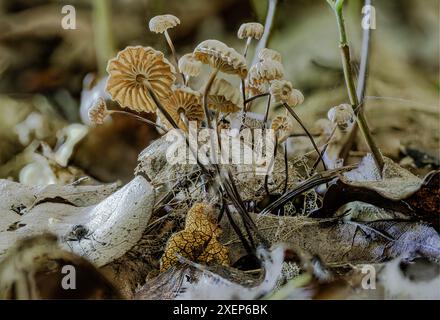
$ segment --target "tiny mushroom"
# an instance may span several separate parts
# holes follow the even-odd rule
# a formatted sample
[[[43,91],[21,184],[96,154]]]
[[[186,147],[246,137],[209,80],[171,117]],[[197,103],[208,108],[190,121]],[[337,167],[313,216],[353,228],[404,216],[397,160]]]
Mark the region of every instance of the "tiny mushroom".
[[[355,122],[356,118],[352,107],[348,104],[341,104],[334,107],[329,110],[327,115],[329,120],[336,125],[337,125],[341,132],[345,133],[349,131],[353,126]]]
[[[292,85],[290,81],[282,80],[278,80],[276,79],[271,82],[270,88],[270,92],[272,96],[275,100],[277,102],[285,103],[293,107],[300,104],[304,101],[304,97],[300,91],[292,88]]]
[[[149,24],[149,28],[151,32],[159,33],[163,33],[169,46],[176,64],[178,63],[177,58],[176,51],[167,29],[173,28],[180,24],[180,20],[176,16],[169,14],[164,15],[159,15],[154,17],[150,19]]]
[[[259,40],[262,36],[264,31],[264,27],[260,23],[256,23],[252,22],[253,23],[245,23],[241,25],[238,31],[237,35],[239,39],[246,39],[246,43],[245,48],[243,53],[244,57],[246,57],[248,49],[249,46],[252,39],[254,39]]]
[[[186,86],[189,80],[189,77],[196,77],[200,74],[202,67],[202,63],[194,58],[193,54],[189,53],[184,55],[179,59],[178,64],[179,71],[185,76],[185,84]]]
[[[200,93],[191,89],[187,87],[183,87],[181,88],[174,88],[173,93],[168,99],[164,101],[164,106],[165,108],[173,118],[174,120],[182,130],[188,131],[187,124],[186,122],[196,121],[198,126],[204,118],[204,112],[203,108],[201,104],[201,98]],[[162,113],[158,113],[162,123],[168,128],[172,127],[170,123],[165,119]]]
[[[281,80],[284,76],[284,69],[281,63],[274,60],[264,60],[259,62],[252,66],[249,72],[249,85],[254,87],[258,87],[260,85],[264,84],[268,84],[274,80]]]
[[[293,128],[293,124],[289,117],[283,116],[276,116],[272,121],[272,123],[271,128],[274,130],[277,137],[279,143],[284,142],[289,137],[292,132]]]
[[[217,110],[224,113],[232,113],[236,112],[240,110],[240,106],[243,105],[243,101],[242,96],[237,88],[232,85],[231,83],[224,79],[214,79],[211,89],[208,95],[208,106],[210,109]]]
[[[157,51],[150,47],[143,47],[139,46],[133,47],[129,46],[118,53],[117,57],[110,60],[107,67],[107,71],[109,74],[106,89],[113,99],[118,102],[121,106],[140,112],[155,112],[157,104],[151,94],[151,90],[160,98],[164,99],[169,97],[172,93],[171,87],[175,80],[175,69],[163,55],[161,52]]]
[[[259,51],[258,56],[260,60],[265,61],[271,60],[276,61],[280,63],[282,62],[282,57],[280,53],[272,49],[266,48],[264,48]]]
[[[214,69],[211,74],[206,84],[203,96],[203,105],[208,128],[212,128],[208,108],[208,103],[207,98],[209,91],[216,76],[219,71],[226,73],[237,75],[242,79],[246,77],[248,72],[245,58],[232,48],[217,40],[205,40],[196,47],[194,51],[194,57],[203,63],[209,65]]]

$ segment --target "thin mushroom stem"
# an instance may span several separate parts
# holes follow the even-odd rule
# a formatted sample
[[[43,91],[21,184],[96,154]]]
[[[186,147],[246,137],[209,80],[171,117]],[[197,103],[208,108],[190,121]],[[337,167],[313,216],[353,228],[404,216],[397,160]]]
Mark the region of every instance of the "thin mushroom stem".
[[[267,195],[270,196],[270,191],[268,187],[268,181],[270,168],[274,165],[277,154],[278,144],[278,133],[276,133],[275,136],[275,145],[273,157],[270,162],[268,169],[268,171],[265,176],[264,183],[264,188],[266,192]]]
[[[245,104],[247,104],[257,99],[270,95],[270,93],[268,92],[266,93],[264,93],[256,95],[246,100],[245,99]]]
[[[243,111],[246,111],[246,96],[245,85],[245,81],[246,80],[242,79],[240,85],[240,87],[243,99]]]
[[[356,92],[353,73],[351,67],[350,48],[348,43],[343,15],[343,6],[344,0],[337,0],[334,4],[331,0],[327,0],[335,12],[340,37],[339,44],[341,55],[344,75],[349,98],[352,106],[354,110],[360,104]],[[363,134],[369,148],[373,155],[376,164],[381,174],[384,166],[384,159],[372,136],[365,116],[362,107],[356,117],[358,125]]]
[[[271,96],[269,93],[268,97],[265,111],[264,118],[264,123],[267,127],[268,115],[269,117],[269,112],[271,101]]]
[[[284,153],[284,157],[285,175],[285,182],[283,192],[282,192],[283,194],[286,193],[288,186],[289,173],[288,170],[288,164],[287,147],[287,139],[283,144]]]
[[[178,60],[175,48],[167,30],[165,30],[164,33],[164,35],[169,46],[174,60],[177,68],[178,66]],[[183,73],[180,73],[182,77],[183,82],[185,82],[185,77]]]
[[[189,126],[188,121],[189,123],[188,119],[184,113],[185,112],[179,112],[179,116],[181,121],[182,122],[186,132],[189,132]]]
[[[329,145],[332,138],[333,138],[335,131],[336,133],[337,126],[334,126],[331,133],[323,147],[321,151],[321,157],[323,157]],[[315,162],[313,166],[310,174],[313,175],[313,174],[317,167],[319,163],[320,159],[318,158]]]
[[[159,110],[165,117],[169,122],[171,126],[178,130],[179,134],[183,137],[187,146],[194,156],[198,165],[206,176],[211,176],[211,174],[207,168],[199,161],[199,158],[197,153],[192,147],[186,134],[182,133],[177,124],[171,116],[163,106],[162,104],[156,95],[148,80],[145,79],[143,83],[147,89],[148,93],[151,97]]]
[[[323,165],[324,170],[327,170],[326,164],[325,163],[317,146],[315,142],[313,137],[309,131],[303,123],[299,117],[288,104],[284,103],[283,105],[287,110],[295,119],[300,125],[304,131],[307,135],[314,148],[317,153],[319,158]]]
[[[109,114],[123,114],[135,118],[140,121],[144,122],[150,125],[154,126],[159,129],[164,131],[165,133],[169,131],[164,127],[150,120],[137,115],[132,113],[121,110],[109,110]]]
[[[207,126],[210,129],[212,129],[212,125],[210,115],[209,116],[208,103],[207,98],[212,85],[217,75],[219,70],[218,69],[214,69],[211,73],[206,84],[203,94],[203,104]]]
[[[252,38],[253,37],[248,37],[246,41],[246,42],[243,52],[243,56],[246,58],[248,51]]]

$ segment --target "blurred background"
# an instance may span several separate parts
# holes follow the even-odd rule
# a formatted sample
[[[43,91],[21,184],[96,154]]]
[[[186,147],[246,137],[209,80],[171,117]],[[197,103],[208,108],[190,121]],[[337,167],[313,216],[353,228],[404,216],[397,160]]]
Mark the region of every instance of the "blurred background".
[[[0,0],[0,178],[7,178],[29,184],[46,179],[39,174],[49,168],[51,182],[70,183],[85,175],[89,175],[99,181],[129,180],[132,176],[138,153],[159,135],[154,130],[130,118],[116,116],[103,126],[91,127],[84,125],[84,106],[95,95],[102,93],[102,81],[107,61],[127,45],[140,45],[151,46],[169,54],[163,36],[148,31],[148,21],[153,15],[171,13],[180,18],[181,24],[170,31],[178,53],[182,55],[191,51],[200,41],[211,38],[218,39],[241,51],[244,43],[235,36],[241,23],[256,21],[264,23],[267,7],[267,0],[72,0],[68,1],[18,0]],[[376,29],[372,31],[372,47],[366,97],[367,116],[380,147],[387,156],[399,161],[408,155],[406,150],[415,150],[438,166],[439,150],[439,96],[440,84],[439,73],[440,9],[438,0],[411,1],[407,0],[373,1],[376,9]],[[305,94],[305,103],[297,109],[307,126],[313,127],[315,121],[325,116],[329,108],[340,103],[347,102],[347,98],[338,47],[338,35],[334,16],[325,0],[279,0],[269,46],[282,53],[287,79]],[[353,58],[353,69],[357,72],[362,32],[361,25],[363,0],[347,0],[345,14]],[[76,30],[62,29],[61,22],[64,16],[61,9],[66,5],[73,5],[76,15]],[[360,138],[356,149],[361,152],[366,150]]]

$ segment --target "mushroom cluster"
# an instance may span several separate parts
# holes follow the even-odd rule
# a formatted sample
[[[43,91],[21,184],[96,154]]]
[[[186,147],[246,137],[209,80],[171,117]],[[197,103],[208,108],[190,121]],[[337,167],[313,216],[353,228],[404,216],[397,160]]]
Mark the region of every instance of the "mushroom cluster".
[[[116,57],[108,62],[107,71],[109,75],[106,88],[112,99],[123,108],[129,108],[136,113],[126,113],[139,118],[136,112],[156,113],[158,120],[156,127],[162,128],[163,133],[173,128],[187,131],[189,122],[196,121],[198,127],[203,126],[215,130],[214,124],[240,111],[248,112],[252,104],[249,100],[258,95],[269,96],[269,100],[286,104],[293,107],[302,103],[304,98],[300,91],[293,88],[291,83],[284,79],[284,70],[280,53],[272,49],[264,48],[258,52],[259,61],[249,67],[246,59],[252,40],[259,40],[263,36],[264,26],[255,22],[243,23],[237,33],[238,38],[247,41],[242,54],[220,41],[212,39],[203,41],[195,47],[193,52],[185,54],[179,58],[169,32],[180,24],[180,20],[172,15],[166,14],[153,17],[149,22],[150,31],[163,34],[170,49],[171,63],[163,53],[150,47],[136,46],[129,46],[119,52]],[[115,110],[109,112],[101,99],[96,101],[89,113],[92,123],[99,124],[103,123],[105,118]],[[203,63],[211,68],[211,73],[202,86],[198,89],[191,86],[192,78],[200,77]],[[221,77],[221,73],[237,76],[241,81],[241,87],[236,86],[225,78]],[[270,105],[269,101],[265,118],[267,120]]]
[[[309,137],[318,155],[322,154],[314,142],[312,136],[292,109],[304,102],[304,96],[286,79],[281,54],[275,50],[266,48],[254,53],[258,58],[256,63],[249,65],[246,59],[253,40],[263,39],[264,26],[255,22],[245,23],[238,30],[237,37],[245,41],[245,46],[242,53],[222,42],[214,39],[205,40],[198,44],[192,52],[178,56],[170,34],[171,29],[178,27],[180,20],[173,15],[167,14],[154,17],[148,22],[150,31],[163,34],[170,50],[170,60],[161,52],[149,46],[129,46],[119,52],[116,57],[110,60],[107,67],[108,77],[106,89],[112,100],[116,102],[123,108],[129,108],[130,112],[112,109],[108,110],[103,99],[97,99],[88,113],[93,124],[102,124],[108,116],[114,113],[124,113],[161,129],[161,135],[172,129],[178,129],[188,143],[190,128],[195,121],[197,129],[201,127],[214,130],[214,134],[210,135],[211,143],[215,143],[223,128],[232,128],[234,119],[242,119],[242,128],[247,127],[246,114],[251,108],[254,100],[264,97],[268,98],[264,120],[264,127],[275,130],[275,144],[284,144],[285,164],[287,169],[287,156],[286,141],[293,132],[293,120],[297,121]],[[207,237],[212,237],[209,243],[213,250],[223,250],[216,238],[214,229],[201,235],[198,229],[206,227],[197,225],[196,229],[187,219],[187,226],[185,230],[175,235],[170,242],[167,250],[171,252],[178,251],[184,256],[194,258],[191,252],[182,252],[180,244],[191,240],[195,245]],[[271,127],[268,122],[269,110],[274,108],[274,103],[279,103],[286,108],[286,115],[274,118]],[[165,254],[162,269],[170,266],[176,257]],[[143,117],[141,113],[155,113],[156,122]],[[206,257],[203,255],[197,259],[207,263],[211,257],[207,248]],[[210,73],[206,79],[201,79],[203,64]],[[200,211],[198,205],[188,213],[188,220],[193,212]],[[222,183],[220,187],[221,191],[227,193],[229,189]],[[198,162],[205,175],[210,173],[205,167]],[[217,174],[222,170],[212,161]],[[207,230],[215,227],[212,223],[207,225]],[[194,83],[203,83],[199,88],[194,87]],[[199,220],[208,221],[200,213]],[[233,77],[237,78],[239,85],[234,84]],[[235,117],[239,112],[241,117]]]

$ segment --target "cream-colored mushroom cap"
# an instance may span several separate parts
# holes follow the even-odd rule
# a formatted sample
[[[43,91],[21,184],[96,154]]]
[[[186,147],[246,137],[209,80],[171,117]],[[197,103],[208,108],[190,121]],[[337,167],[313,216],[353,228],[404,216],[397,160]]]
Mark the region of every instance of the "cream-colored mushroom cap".
[[[150,47],[145,47],[137,46],[135,47],[128,47],[118,53],[117,57],[110,60],[107,66],[107,71],[109,74],[106,89],[114,100],[118,102],[123,107],[129,108],[136,111],[155,112],[156,106],[154,102],[148,93],[145,82],[147,81],[153,89],[156,95],[161,99],[167,99],[172,93],[171,87],[175,80],[175,70],[169,61],[165,58],[161,52],[157,51]]]
[[[272,121],[271,128],[276,132],[274,133],[278,134],[279,139],[278,137],[279,142],[282,142],[286,140],[292,132],[293,130],[293,124],[289,117],[283,116],[276,116]]]
[[[271,60],[265,60],[259,62],[252,66],[249,72],[249,82],[250,86],[257,87],[262,84],[269,83],[273,80],[278,80],[284,78],[284,69],[281,63]]]
[[[225,79],[218,78],[214,80],[210,89],[208,96],[208,106],[210,109],[217,110],[221,112],[226,113],[236,112],[240,110],[243,103],[243,99],[241,94],[239,90]]]
[[[205,40],[198,45],[195,49],[193,54],[195,58],[205,64],[209,65],[213,68],[217,69],[225,73],[233,74],[237,75],[243,79],[247,76],[247,72],[248,72],[245,58],[234,49],[229,47],[225,44],[217,40]]]
[[[258,40],[262,37],[264,29],[263,25],[259,23],[245,23],[240,26],[237,35],[239,39],[253,38]]]
[[[180,115],[181,113],[185,116],[188,121],[196,121],[200,123],[204,118],[204,110],[201,103],[201,94],[187,87],[183,87],[179,88],[173,88],[173,92],[171,96],[163,102],[164,107],[168,112],[181,129],[187,129]],[[171,125],[161,113],[159,113],[160,120],[167,128],[171,129],[173,127]]]
[[[259,51],[258,56],[260,60],[271,60],[276,61],[281,63],[282,61],[282,57],[280,53],[272,49],[264,48]]]
[[[304,96],[301,91],[297,89],[293,89],[288,99],[288,102],[286,103],[290,104],[288,105],[294,107],[303,103],[304,101]]]
[[[107,108],[105,100],[101,97],[95,101],[89,109],[88,111],[88,115],[91,122],[91,123],[96,124],[103,124],[105,119],[109,114],[109,112]]]
[[[290,105],[292,105],[288,102],[292,102],[290,98],[293,88],[291,82],[286,80],[276,80],[278,79],[271,81],[270,88],[270,92],[275,101],[275,102],[279,102],[286,103]]]
[[[346,132],[350,130],[354,124],[356,117],[353,110],[352,106],[348,104],[342,104],[332,108],[329,110],[327,115],[329,120],[338,126],[339,128],[342,132]]]
[[[266,85],[264,84],[259,85],[247,83],[245,89],[246,94],[252,96],[262,94],[266,91],[265,89]]]
[[[159,15],[154,17],[150,19],[149,23],[149,27],[150,31],[157,33],[162,33],[166,31],[167,29],[172,28],[180,24],[180,20],[175,16],[170,14],[167,14],[163,15]]]
[[[183,55],[179,60],[178,63],[179,71],[185,75],[193,77],[195,77],[199,75],[201,71],[202,67],[202,63],[196,59],[194,57],[192,53],[191,53]]]

